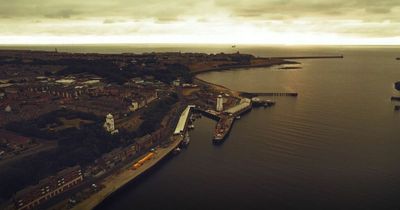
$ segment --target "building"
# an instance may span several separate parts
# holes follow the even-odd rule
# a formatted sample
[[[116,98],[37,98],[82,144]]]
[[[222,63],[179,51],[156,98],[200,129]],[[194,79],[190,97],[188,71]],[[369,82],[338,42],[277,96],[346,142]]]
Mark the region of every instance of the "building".
[[[243,98],[238,105],[236,105],[224,111],[224,113],[231,115],[237,114],[249,109],[250,107],[251,109],[251,100],[247,98]]]
[[[110,112],[106,117],[106,121],[105,121],[104,125],[103,125],[107,132],[110,132],[112,134],[118,133],[118,131],[119,130],[115,129],[115,125],[113,116]]]
[[[175,79],[172,83],[173,85],[177,87],[180,86],[180,81],[178,78],[176,81]]]
[[[38,185],[29,187],[17,192],[14,198],[14,202],[16,209],[21,210],[27,210],[32,209],[52,198],[78,185],[83,181],[83,177],[80,166],[73,167],[67,168],[59,172],[54,176],[49,177],[40,181]]]
[[[132,101],[131,106],[129,106],[129,111],[133,112],[139,109],[139,103],[135,101]]]
[[[216,111],[220,112],[223,111],[223,100],[222,95],[218,95],[217,100],[216,107]]]
[[[182,113],[179,119],[174,132],[173,134],[176,135],[181,135],[185,132],[188,121],[190,114],[192,108],[196,108],[195,107],[194,105],[188,105]]]

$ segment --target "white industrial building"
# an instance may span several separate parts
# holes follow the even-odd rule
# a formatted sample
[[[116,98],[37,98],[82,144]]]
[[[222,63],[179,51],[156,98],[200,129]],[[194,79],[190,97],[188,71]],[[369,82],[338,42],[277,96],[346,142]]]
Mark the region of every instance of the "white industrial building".
[[[224,111],[225,113],[230,114],[234,114],[240,111],[249,107],[250,105],[251,107],[251,100],[247,98],[243,98],[243,100],[242,98],[239,104]]]
[[[191,109],[195,107],[194,105],[188,105],[182,113],[180,117],[174,132],[174,136],[175,135],[183,134],[186,125],[190,115]]]

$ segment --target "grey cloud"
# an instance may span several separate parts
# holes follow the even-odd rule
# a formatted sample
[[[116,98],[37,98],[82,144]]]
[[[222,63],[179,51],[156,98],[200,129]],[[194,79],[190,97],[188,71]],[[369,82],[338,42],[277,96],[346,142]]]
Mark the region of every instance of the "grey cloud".
[[[227,7],[233,14],[233,16],[256,18],[254,17],[275,19],[274,18],[278,15],[282,16],[282,14],[288,18],[296,18],[300,17],[307,18],[327,18],[350,19],[363,19],[371,15],[379,19],[399,19],[400,14],[393,14],[387,15],[394,7],[400,7],[400,1],[396,0],[382,0],[378,1],[372,0],[339,0],[333,1],[321,0],[317,1],[307,0],[254,0],[250,1],[242,0],[238,0],[234,3],[230,0],[216,0],[216,5],[223,7]],[[382,17],[383,13],[387,16]]]
[[[377,7],[379,8],[366,8],[366,12],[369,13],[384,14],[390,13],[391,12],[391,8]]]
[[[80,14],[80,13],[72,9],[61,9],[63,10],[59,10],[54,12],[50,12],[46,14],[44,14],[44,17],[51,18],[70,18],[74,15],[76,15]]]
[[[101,34],[105,31],[122,34],[124,29],[126,33],[141,33],[146,30],[151,32],[152,28],[143,29],[138,26],[131,28],[118,28],[119,31],[109,30],[114,24],[146,20],[152,21],[156,24],[165,26],[165,32],[171,29],[167,25],[191,18],[202,24],[212,24],[219,21],[216,17],[222,14],[227,16],[232,22],[252,24],[257,27],[266,28],[272,31],[283,32],[292,26],[296,25],[295,20],[308,20],[307,24],[296,29],[304,32],[311,31],[347,34],[361,36],[375,37],[400,36],[399,26],[400,20],[400,0],[205,0],[201,1],[197,0],[0,0],[0,26],[8,30],[4,32],[0,31],[0,35],[7,33],[17,32],[22,29],[17,23],[24,20],[31,23],[36,20],[35,24],[50,22],[66,22],[70,20],[94,20],[101,24],[102,30],[98,29],[99,26],[88,26],[89,30],[82,28],[75,28],[55,25],[51,28],[41,28],[39,33],[56,34],[78,34],[97,33]],[[343,22],[350,22],[354,20],[361,21],[360,25],[347,25]],[[267,21],[277,21],[281,24],[271,24]],[[380,23],[388,20],[389,24],[380,25]]]
[[[190,13],[191,8],[198,4],[198,2],[193,0],[188,1],[180,0],[171,1],[155,0],[149,0],[145,1],[139,0],[116,0],[112,1],[108,0],[59,0],[55,1],[51,0],[15,0],[11,1],[7,0],[0,0],[0,13],[3,18],[17,18],[38,17],[43,16],[47,18],[69,18],[73,16],[77,16],[81,18],[106,17],[106,18],[123,17],[140,19],[145,18],[151,18],[163,20],[166,19],[174,19],[183,14]]]

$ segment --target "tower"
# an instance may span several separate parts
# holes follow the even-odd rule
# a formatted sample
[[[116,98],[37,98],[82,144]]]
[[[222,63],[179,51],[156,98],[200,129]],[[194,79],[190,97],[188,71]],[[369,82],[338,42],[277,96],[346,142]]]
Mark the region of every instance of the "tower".
[[[118,130],[115,129],[114,120],[113,116],[110,112],[106,117],[106,120],[103,126],[106,130],[106,131],[112,133],[110,134],[118,133]]]
[[[220,112],[223,111],[223,100],[222,95],[218,95],[217,100],[216,107],[216,111]]]

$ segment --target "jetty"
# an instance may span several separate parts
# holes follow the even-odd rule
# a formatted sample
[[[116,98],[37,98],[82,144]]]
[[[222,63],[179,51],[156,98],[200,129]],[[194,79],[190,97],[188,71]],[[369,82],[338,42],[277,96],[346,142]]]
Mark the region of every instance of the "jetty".
[[[284,96],[297,97],[299,94],[296,92],[240,92],[240,95],[244,97],[248,97],[251,98],[261,96]]]
[[[282,60],[289,59],[293,60],[304,59],[341,59],[345,57],[342,55],[330,55],[328,56],[298,56],[282,57],[272,57],[269,59],[284,59]]]

